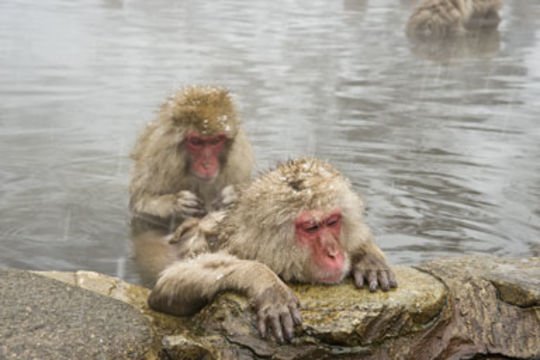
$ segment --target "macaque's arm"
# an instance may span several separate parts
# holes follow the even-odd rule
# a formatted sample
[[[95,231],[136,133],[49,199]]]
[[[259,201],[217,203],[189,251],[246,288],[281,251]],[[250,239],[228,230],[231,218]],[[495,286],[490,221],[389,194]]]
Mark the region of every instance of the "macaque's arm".
[[[205,215],[204,206],[199,198],[192,192],[186,190],[173,194],[159,195],[155,195],[144,193],[132,199],[131,206],[132,211],[139,214],[145,214],[154,216],[165,219],[172,216],[179,216],[184,218],[193,217],[199,217]]]
[[[397,287],[397,283],[395,275],[388,265],[385,257],[381,249],[370,239],[362,247],[354,252],[352,256],[353,268],[352,270],[355,283],[358,288],[362,288],[367,281],[367,283],[371,292],[376,291],[378,286],[384,291]]]
[[[301,324],[301,316],[299,310],[299,302],[291,290],[265,265],[256,261],[239,259],[226,253],[204,254],[196,258],[185,261],[179,261],[170,266],[162,273],[150,295],[148,302],[150,307],[156,310],[180,316],[192,315],[215,297],[218,292],[227,291],[234,291],[245,295],[256,310],[258,319],[257,326],[260,333],[265,337],[268,326],[279,341],[284,341],[284,334],[287,339],[291,339],[293,335],[294,324]]]

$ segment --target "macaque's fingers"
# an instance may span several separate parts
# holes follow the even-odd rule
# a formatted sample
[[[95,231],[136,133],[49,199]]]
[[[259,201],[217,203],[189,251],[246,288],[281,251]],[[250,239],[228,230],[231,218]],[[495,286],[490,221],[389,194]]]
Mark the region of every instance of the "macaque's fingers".
[[[193,192],[186,190],[185,190],[178,192],[177,195],[179,199],[190,200],[202,203],[201,199],[195,194]]]
[[[369,291],[371,292],[375,292],[377,289],[377,284],[378,286],[377,279],[377,271],[375,270],[369,270],[367,276],[367,278],[369,286]]]
[[[194,199],[178,198],[177,201],[177,205],[184,208],[197,208],[201,209],[205,207],[204,206],[202,202],[198,199]]]
[[[355,269],[353,272],[353,275],[355,282],[356,287],[360,289],[364,286],[364,276],[363,271],[359,269]]]
[[[187,199],[179,198],[177,202],[178,205],[182,207],[189,208],[201,208],[203,207],[201,202],[196,200],[191,199]]]
[[[205,214],[206,216],[206,211],[204,209],[196,208],[192,208],[186,207],[181,210],[181,214],[186,217],[203,217]]]
[[[272,312],[269,318],[270,327],[272,328],[274,336],[279,343],[283,343],[284,341],[282,328],[278,313]]]
[[[283,329],[285,334],[285,338],[290,341],[293,338],[294,334],[294,324],[293,320],[292,315],[288,309],[280,313],[280,318]]]
[[[269,286],[253,299],[253,305],[257,312],[257,327],[262,337],[267,331],[272,333],[277,341],[281,343],[285,340],[291,340],[294,335],[294,326],[302,324],[302,318],[298,308],[300,303],[293,291],[279,280]]]
[[[389,282],[386,270],[379,270],[378,273],[378,280],[381,290],[386,291],[390,290],[389,289]]]
[[[262,311],[259,311],[257,315],[257,328],[262,338],[266,338],[266,318],[264,315]]]
[[[194,194],[188,191],[182,191],[178,194],[177,205],[178,209],[178,213],[185,217],[203,217],[206,213],[203,202]]]
[[[296,325],[301,325],[302,323],[302,317],[300,312],[298,308],[294,306],[289,306],[289,309],[293,320]]]
[[[390,288],[397,288],[398,286],[397,281],[395,277],[395,275],[393,271],[389,269],[387,272],[388,274],[388,279]]]

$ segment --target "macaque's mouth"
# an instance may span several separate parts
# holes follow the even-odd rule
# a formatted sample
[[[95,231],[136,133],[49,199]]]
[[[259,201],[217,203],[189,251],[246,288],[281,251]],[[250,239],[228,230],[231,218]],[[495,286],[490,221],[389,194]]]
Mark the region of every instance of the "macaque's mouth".
[[[346,272],[342,271],[339,271],[329,274],[324,275],[326,276],[318,277],[316,282],[330,284],[334,284],[338,283],[342,281],[346,274]]]
[[[341,282],[347,275],[350,271],[350,261],[348,256],[345,256],[342,266],[337,269],[330,269],[326,268],[326,269],[319,268],[314,277],[315,281],[319,283],[332,284],[336,284]]]

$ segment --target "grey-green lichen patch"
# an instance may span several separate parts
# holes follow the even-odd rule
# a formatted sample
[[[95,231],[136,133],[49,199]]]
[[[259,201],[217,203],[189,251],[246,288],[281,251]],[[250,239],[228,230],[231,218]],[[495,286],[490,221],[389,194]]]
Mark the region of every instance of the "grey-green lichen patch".
[[[9,359],[157,359],[160,348],[156,347],[156,339],[155,334],[148,320],[128,304],[72,285],[29,272],[16,270],[0,271],[0,286],[2,293],[0,300],[0,317],[2,324],[0,328],[0,358]],[[66,274],[65,279],[74,277]]]
[[[446,291],[445,286],[433,277],[414,269],[405,267],[394,267],[399,285],[397,289],[386,292],[379,291],[371,293],[366,289],[357,289],[350,280],[339,286],[322,286],[302,285],[293,287],[302,304],[303,326],[306,333],[330,343],[351,346],[363,345],[382,340],[386,337],[391,337],[419,330],[437,316],[444,303]]]

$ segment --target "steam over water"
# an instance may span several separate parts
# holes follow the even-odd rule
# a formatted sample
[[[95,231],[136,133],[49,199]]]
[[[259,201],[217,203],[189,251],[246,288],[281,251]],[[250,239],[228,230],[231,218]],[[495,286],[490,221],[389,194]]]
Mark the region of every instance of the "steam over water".
[[[254,148],[259,171],[278,161],[305,154],[326,158],[347,175],[368,201],[368,222],[392,264],[415,264],[435,257],[474,253],[520,256],[540,255],[540,1],[507,1],[498,31],[443,45],[408,42],[403,30],[415,0],[261,1],[226,0],[217,2],[148,0],[14,0],[0,3],[0,267],[65,270],[90,269],[139,281],[130,256],[128,190],[130,162],[128,155],[139,132],[168,94],[182,86],[194,83],[224,84],[236,94]]]

